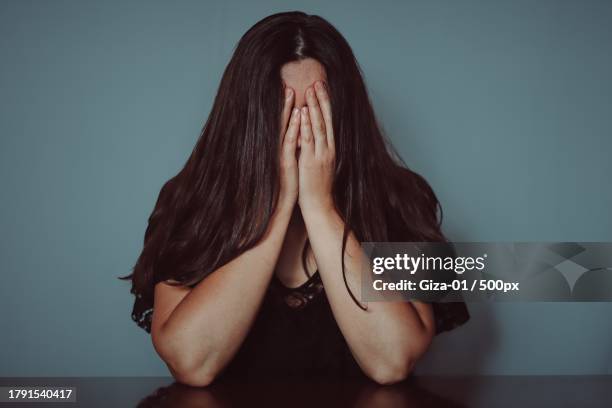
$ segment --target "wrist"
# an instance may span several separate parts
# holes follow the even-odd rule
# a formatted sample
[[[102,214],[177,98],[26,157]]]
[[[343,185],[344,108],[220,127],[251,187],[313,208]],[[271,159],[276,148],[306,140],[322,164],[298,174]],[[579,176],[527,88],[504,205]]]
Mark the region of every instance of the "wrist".
[[[291,207],[286,203],[282,203],[279,201],[274,211],[271,216],[265,232],[263,241],[276,241],[277,238],[282,240],[290,221],[292,213]]]
[[[322,242],[325,246],[334,245],[335,241],[329,237],[342,237],[342,233],[345,224],[343,218],[334,206],[322,206],[312,206],[304,208],[300,207],[301,212],[308,235],[311,239],[313,247]]]
[[[338,215],[334,204],[332,200],[327,200],[329,201],[300,202],[300,209],[304,218],[311,218],[322,219],[334,217]]]
[[[290,218],[292,214],[296,204],[296,200],[288,197],[281,197],[278,201],[277,205],[274,212],[274,216],[285,218],[288,217]]]

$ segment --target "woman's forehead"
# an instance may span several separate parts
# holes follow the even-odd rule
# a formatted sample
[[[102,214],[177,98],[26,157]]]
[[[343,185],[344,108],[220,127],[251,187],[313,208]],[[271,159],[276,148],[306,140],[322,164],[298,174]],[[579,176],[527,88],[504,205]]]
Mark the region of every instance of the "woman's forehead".
[[[325,68],[317,60],[310,58],[291,62],[284,65],[281,69],[281,77],[283,81],[283,85],[292,88],[296,93],[296,105],[301,106],[305,105],[305,92],[308,87],[312,85],[318,80],[326,81],[326,75]]]

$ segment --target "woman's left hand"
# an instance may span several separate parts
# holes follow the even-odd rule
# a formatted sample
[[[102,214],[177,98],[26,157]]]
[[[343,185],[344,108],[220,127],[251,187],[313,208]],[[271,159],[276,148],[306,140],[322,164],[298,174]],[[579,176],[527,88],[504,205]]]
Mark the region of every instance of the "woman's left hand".
[[[306,99],[307,105],[302,108],[300,115],[300,139],[301,145],[298,163],[299,185],[298,203],[303,214],[313,212],[334,210],[332,191],[335,168],[335,149],[334,134],[332,124],[331,106],[329,96],[321,81],[317,81],[314,86],[308,87],[306,91]]]

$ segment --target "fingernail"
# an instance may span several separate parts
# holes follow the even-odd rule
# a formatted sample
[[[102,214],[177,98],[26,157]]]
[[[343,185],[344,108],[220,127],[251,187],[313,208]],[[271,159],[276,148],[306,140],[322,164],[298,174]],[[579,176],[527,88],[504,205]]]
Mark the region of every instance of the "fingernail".
[[[317,81],[315,84],[315,85],[318,90],[322,90],[323,87],[322,82],[323,81]]]
[[[285,92],[285,95],[288,100],[292,95],[292,90],[289,88],[287,88]]]
[[[310,86],[307,91],[308,95],[309,96],[313,96],[313,90]]]

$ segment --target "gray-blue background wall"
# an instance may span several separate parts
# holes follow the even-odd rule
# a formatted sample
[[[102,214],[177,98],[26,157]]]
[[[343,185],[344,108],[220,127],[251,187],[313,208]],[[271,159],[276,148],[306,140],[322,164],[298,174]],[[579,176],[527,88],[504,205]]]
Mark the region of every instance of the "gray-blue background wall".
[[[140,251],[147,220],[162,184],[182,167],[209,112],[222,73],[240,36],[256,21],[274,12],[298,9],[325,17],[346,36],[359,60],[380,122],[408,164],[429,179],[444,207],[446,233],[454,240],[541,241],[612,241],[612,159],[612,3],[601,1],[353,1],[347,2],[237,1],[0,1],[0,248],[2,279],[0,286],[0,376],[92,376],[169,375],[165,366],[155,354],[148,335],[129,320],[133,301],[127,282],[114,278],[129,273]],[[470,305],[473,320],[461,329],[439,336],[418,369],[420,373],[541,374],[612,374],[612,303],[529,303]]]

